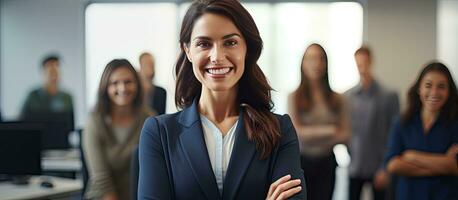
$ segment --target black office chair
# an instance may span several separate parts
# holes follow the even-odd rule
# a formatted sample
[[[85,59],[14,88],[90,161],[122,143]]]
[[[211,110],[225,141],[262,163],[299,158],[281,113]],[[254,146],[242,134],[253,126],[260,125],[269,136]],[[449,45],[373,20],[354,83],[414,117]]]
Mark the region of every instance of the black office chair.
[[[132,154],[131,165],[131,171],[130,169],[131,177],[130,184],[131,198],[132,200],[136,200],[137,198],[138,183],[139,177],[139,150],[138,146],[133,150]]]
[[[84,199],[84,194],[86,190],[87,183],[89,179],[89,175],[85,158],[83,150],[83,144],[82,146],[83,140],[83,130],[81,129],[76,129],[77,132],[79,137],[79,143],[78,148],[80,153],[80,157],[82,165],[81,171],[83,180],[82,198],[80,199]]]

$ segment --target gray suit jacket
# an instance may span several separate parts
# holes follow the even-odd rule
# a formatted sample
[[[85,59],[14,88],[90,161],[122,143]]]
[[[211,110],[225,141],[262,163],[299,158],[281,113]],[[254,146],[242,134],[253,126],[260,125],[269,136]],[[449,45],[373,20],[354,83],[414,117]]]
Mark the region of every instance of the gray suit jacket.
[[[351,121],[351,139],[349,145],[349,150],[351,157],[351,161],[349,169],[351,177],[366,178],[372,178],[376,171],[382,167],[382,163],[387,147],[387,141],[390,128],[395,116],[399,115],[399,103],[397,94],[383,87],[375,81],[368,91],[370,99],[367,103],[368,98],[362,98],[363,94],[362,86],[359,84],[345,93],[348,98]],[[361,107],[360,101],[366,101],[364,104],[365,108]],[[368,119],[359,119],[365,115]],[[363,114],[356,112],[369,112]],[[366,122],[369,124],[360,124]]]

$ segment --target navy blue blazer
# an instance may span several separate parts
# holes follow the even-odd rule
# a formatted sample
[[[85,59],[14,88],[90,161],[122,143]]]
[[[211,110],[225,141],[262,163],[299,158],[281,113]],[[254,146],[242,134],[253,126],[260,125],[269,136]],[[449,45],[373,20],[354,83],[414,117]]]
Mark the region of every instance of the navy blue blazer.
[[[140,169],[138,195],[138,200],[167,199],[175,199],[179,200],[190,199],[195,200],[206,199],[210,200],[227,199],[248,199],[253,200],[266,198],[271,183],[288,174],[294,179],[301,178],[302,191],[291,198],[293,199],[305,199],[305,183],[300,163],[299,147],[296,132],[288,115],[277,116],[281,126],[281,140],[274,150],[266,159],[260,160],[254,142],[248,140],[243,121],[243,108],[239,117],[239,122],[236,128],[236,137],[232,153],[223,185],[223,192],[220,194],[212,168],[206,146],[196,102],[191,106],[177,113],[147,118],[142,131],[140,141]]]

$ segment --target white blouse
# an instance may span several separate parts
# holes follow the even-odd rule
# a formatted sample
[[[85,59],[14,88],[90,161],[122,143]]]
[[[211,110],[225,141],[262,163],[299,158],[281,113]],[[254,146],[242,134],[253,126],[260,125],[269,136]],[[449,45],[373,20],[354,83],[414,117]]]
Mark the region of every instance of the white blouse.
[[[213,170],[220,193],[222,194],[224,180],[231,155],[235,139],[235,131],[238,123],[238,119],[236,122],[224,137],[223,136],[222,132],[218,129],[216,125],[204,116],[200,115],[201,120],[203,129],[204,137],[209,157]]]

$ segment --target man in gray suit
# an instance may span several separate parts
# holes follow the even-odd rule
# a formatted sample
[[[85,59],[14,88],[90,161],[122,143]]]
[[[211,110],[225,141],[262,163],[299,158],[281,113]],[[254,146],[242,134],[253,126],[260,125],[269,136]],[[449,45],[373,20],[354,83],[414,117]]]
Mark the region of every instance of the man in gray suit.
[[[360,199],[362,186],[366,183],[371,183],[373,194],[375,200],[381,199],[385,199],[388,179],[387,173],[383,168],[383,159],[390,127],[394,117],[399,114],[399,104],[398,97],[396,93],[387,89],[374,79],[372,72],[372,54],[368,47],[363,46],[356,51],[354,55],[360,76],[360,83],[356,86],[345,93],[348,98],[351,120],[351,125],[352,137],[349,144],[349,148],[351,159],[349,170],[350,178],[350,188],[349,190],[350,200]]]

